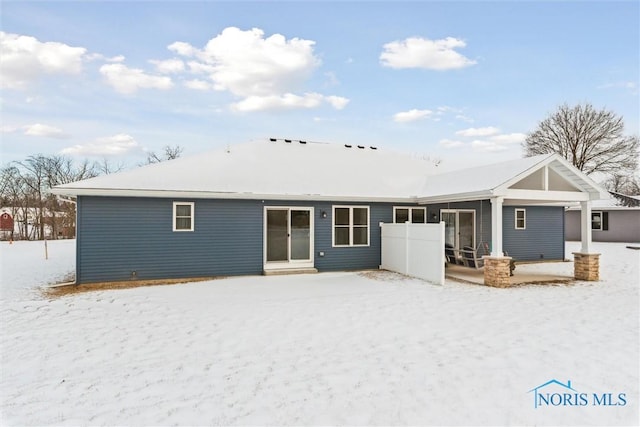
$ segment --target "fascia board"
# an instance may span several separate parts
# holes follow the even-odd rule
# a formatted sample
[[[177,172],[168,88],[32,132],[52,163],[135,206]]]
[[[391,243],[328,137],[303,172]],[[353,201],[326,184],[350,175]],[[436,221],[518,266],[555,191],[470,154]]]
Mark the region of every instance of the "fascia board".
[[[223,192],[157,190],[104,189],[85,189],[64,187],[66,188],[54,188],[49,191],[55,195],[80,196],[115,197],[169,198],[190,199],[224,199],[247,200],[272,200],[295,201],[303,200],[314,201],[359,202],[413,203],[417,205],[417,199],[413,197],[357,196],[335,195],[305,194],[270,194]]]
[[[485,199],[497,196],[492,191],[488,190],[483,190],[483,191],[464,193],[454,194],[450,195],[430,196],[417,197],[417,203],[420,204],[445,203],[453,202],[470,201]]]
[[[573,202],[586,201],[591,199],[589,193],[583,192],[559,191],[524,190],[516,189],[509,189],[502,193],[505,199],[512,199],[544,201]]]

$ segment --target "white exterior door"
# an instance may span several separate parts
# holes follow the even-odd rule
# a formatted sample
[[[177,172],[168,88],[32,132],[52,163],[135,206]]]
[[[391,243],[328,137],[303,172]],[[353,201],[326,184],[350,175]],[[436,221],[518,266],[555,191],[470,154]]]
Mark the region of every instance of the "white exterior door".
[[[443,209],[441,212],[441,219],[445,224],[445,242],[451,245],[456,249],[461,249],[466,246],[471,247],[475,249],[475,210],[457,210]]]
[[[313,208],[307,207],[265,207],[264,218],[264,269],[302,268],[313,267]]]

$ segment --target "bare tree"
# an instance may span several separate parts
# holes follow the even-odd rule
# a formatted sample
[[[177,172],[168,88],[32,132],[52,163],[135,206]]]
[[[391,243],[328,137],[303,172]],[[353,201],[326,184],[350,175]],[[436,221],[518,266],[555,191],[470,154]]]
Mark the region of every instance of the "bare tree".
[[[125,169],[125,165],[122,161],[114,165],[110,160],[105,157],[100,161],[95,163],[96,169],[102,174],[107,175],[119,172]]]
[[[172,160],[180,157],[184,149],[178,145],[174,146],[176,147],[166,146],[163,148],[164,152],[160,155],[159,155],[154,152],[149,152],[147,156],[146,164],[151,164],[158,163],[169,160]]]
[[[599,172],[610,174],[617,173],[632,173],[638,168],[638,152],[640,145],[638,136],[623,136],[624,123],[622,118],[607,110],[596,110],[590,103],[571,107],[566,104],[559,107],[555,112],[538,124],[537,129],[528,135],[523,145],[527,157],[541,154],[558,153],[568,160],[580,170],[588,174]]]
[[[615,173],[617,174],[612,174],[610,178],[606,180],[603,184],[606,189],[610,191],[624,195],[633,196],[640,195],[640,177],[626,174]]]
[[[68,157],[62,156],[46,156],[40,154],[29,157],[21,162],[15,162],[1,169],[0,180],[0,194],[3,207],[11,207],[13,216],[19,218],[18,229],[18,239],[41,239],[45,237],[45,229],[51,232],[53,236],[63,235],[67,237],[73,237],[75,224],[75,204],[63,202],[47,190],[56,185],[72,182],[96,176],[97,172],[94,164],[86,160],[78,164]]]

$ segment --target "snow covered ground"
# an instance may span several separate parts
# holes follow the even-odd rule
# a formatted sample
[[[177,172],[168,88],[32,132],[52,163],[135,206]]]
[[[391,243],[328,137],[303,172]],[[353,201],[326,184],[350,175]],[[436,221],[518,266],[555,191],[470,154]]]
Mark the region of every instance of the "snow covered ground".
[[[74,241],[49,242],[49,260],[45,261],[43,242],[1,242],[1,425],[300,425],[639,425],[639,315],[640,251],[626,249],[624,244],[593,244],[602,254],[601,282],[557,286],[526,286],[504,290],[451,282],[438,286],[385,272],[320,274],[297,276],[241,277],[197,283],[84,293],[48,300],[33,291],[39,286],[62,280],[74,267]],[[583,403],[580,397],[583,393],[588,404],[535,405],[535,388],[553,379],[573,387],[567,402]],[[572,264],[560,263],[517,267],[570,273]],[[612,405],[594,405],[593,396],[611,393]],[[553,383],[542,389],[561,398],[566,389]],[[577,243],[567,243],[567,254],[579,247]]]

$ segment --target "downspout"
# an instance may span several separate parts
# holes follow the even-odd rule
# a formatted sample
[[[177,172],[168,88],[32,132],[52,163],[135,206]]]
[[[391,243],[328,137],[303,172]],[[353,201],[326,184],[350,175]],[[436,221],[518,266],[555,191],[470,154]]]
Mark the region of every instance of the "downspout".
[[[60,195],[56,195],[57,199],[61,201],[71,203],[76,205],[75,214],[76,214],[75,223],[75,235],[76,243],[75,241],[76,250],[75,277],[74,284],[79,286],[79,279],[80,271],[79,273],[80,259],[80,252],[78,234],[79,225],[78,220],[78,215],[77,196],[74,201],[74,199],[66,197]]]

